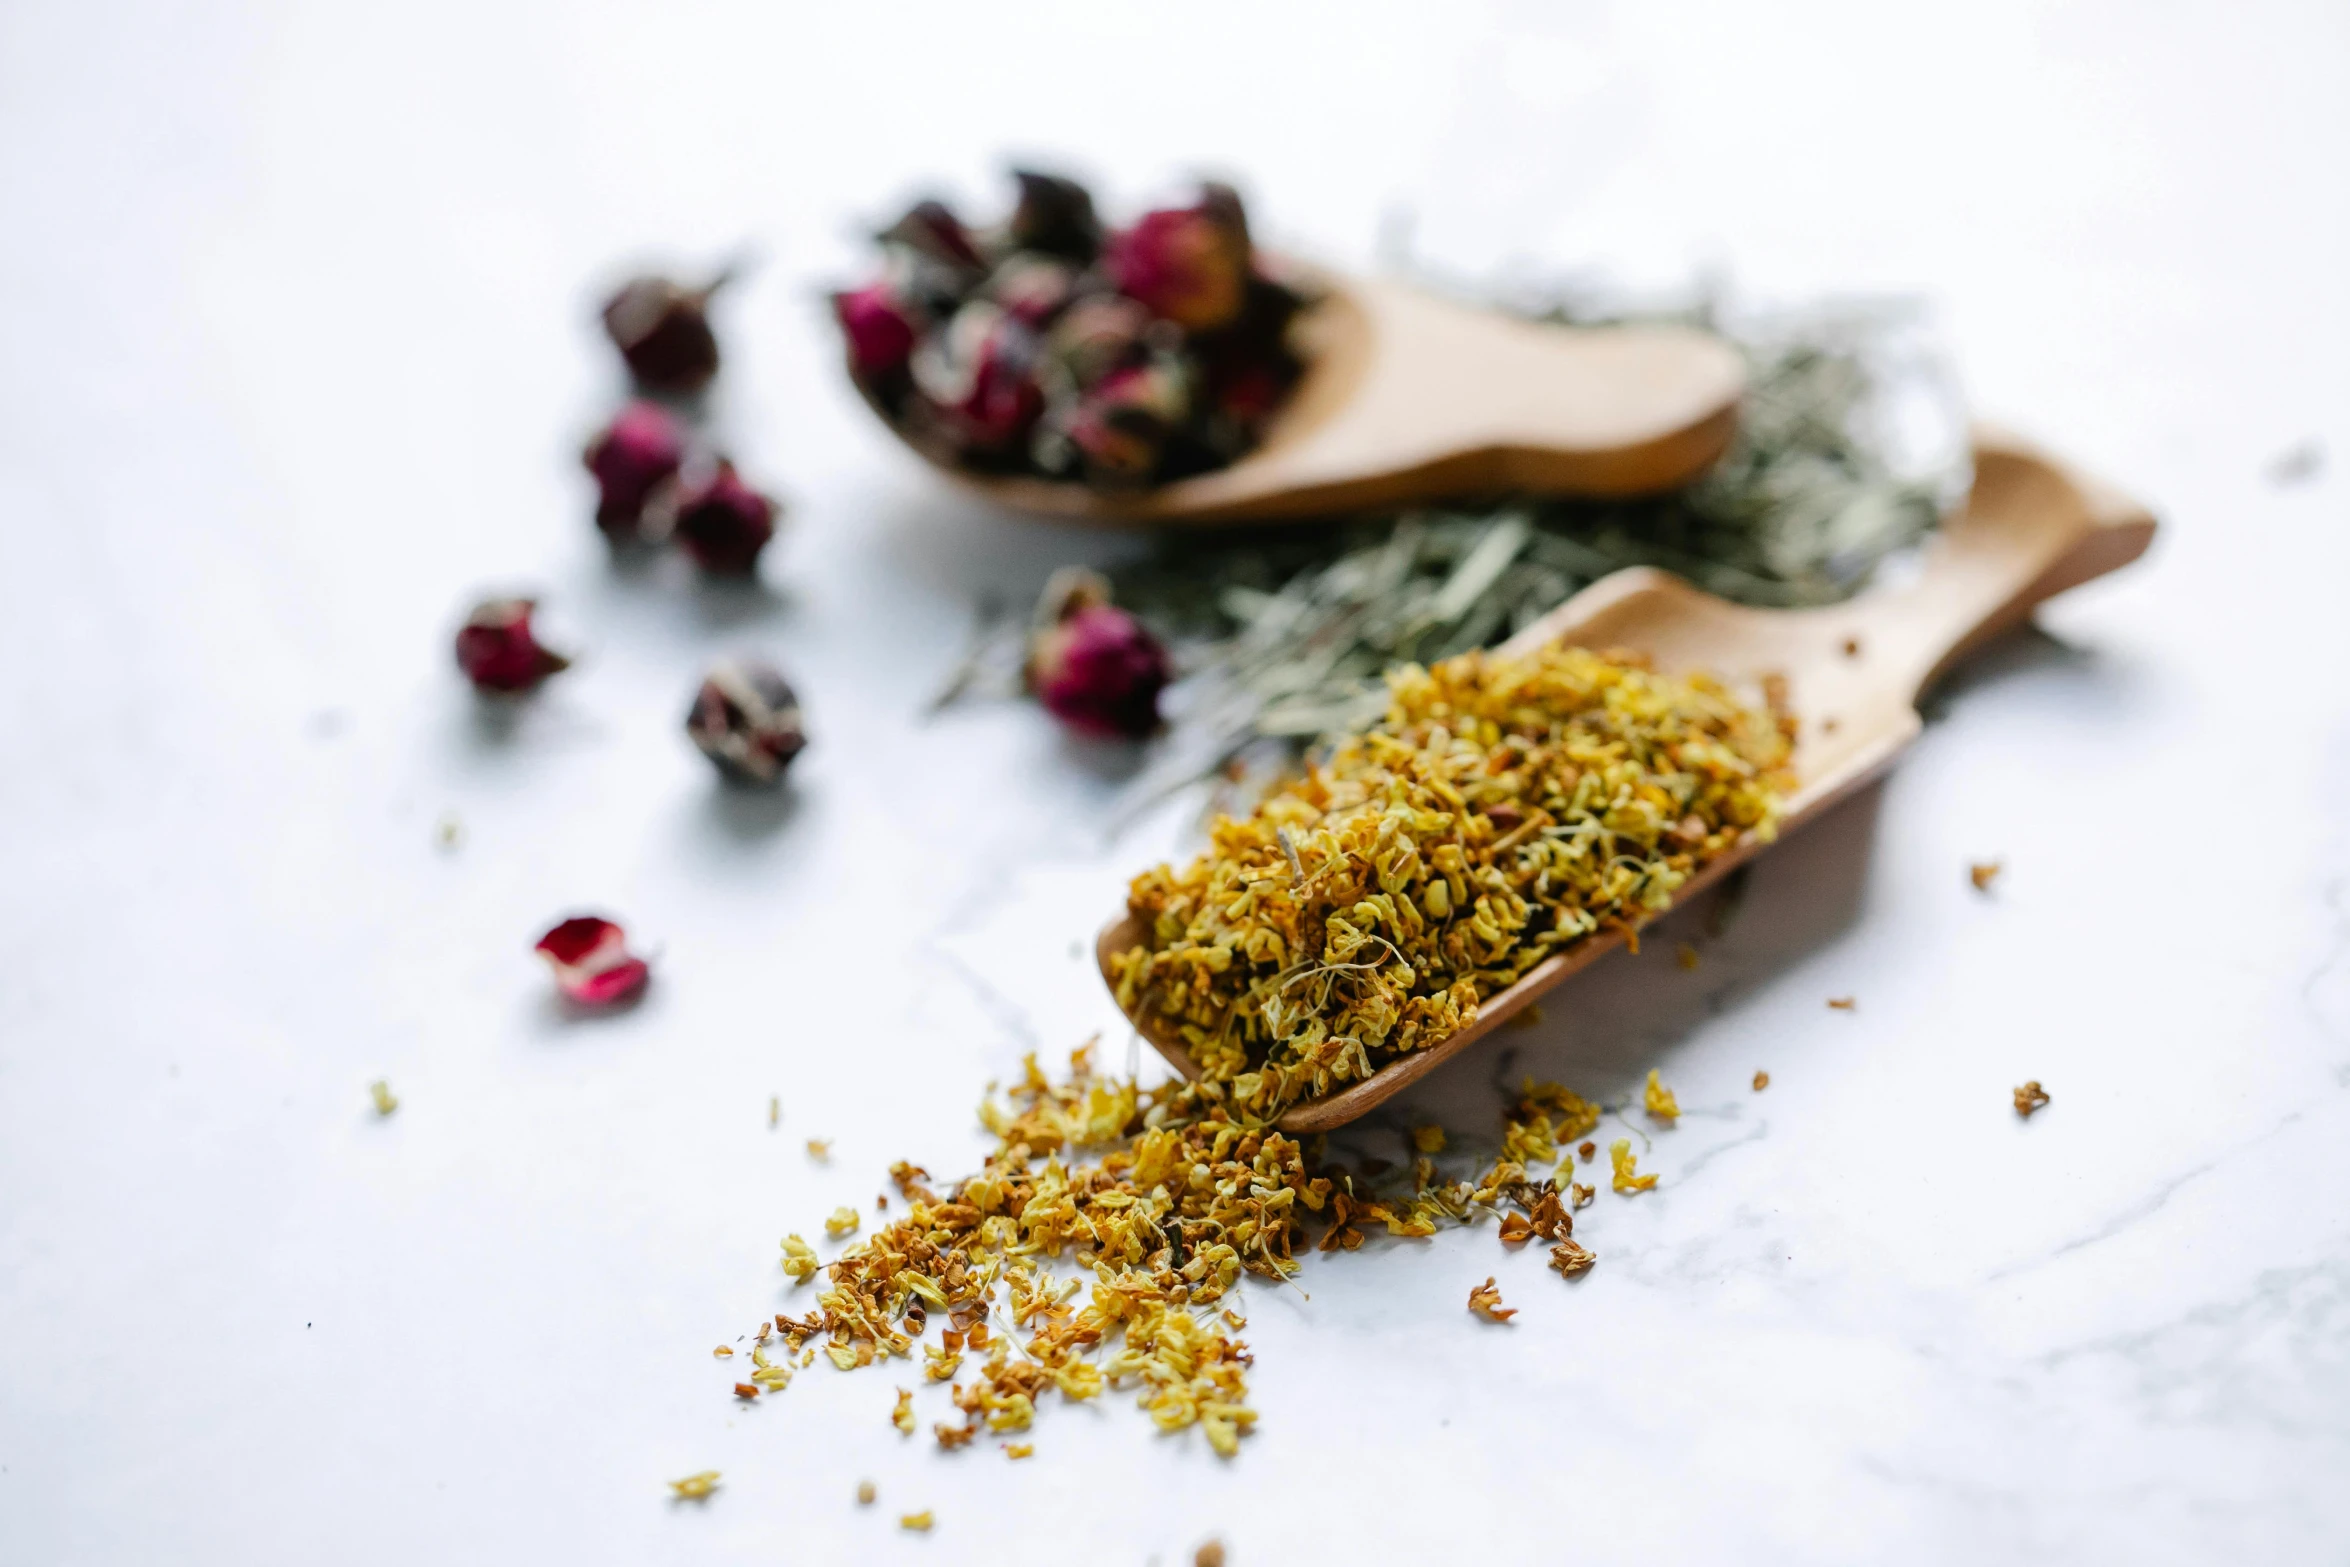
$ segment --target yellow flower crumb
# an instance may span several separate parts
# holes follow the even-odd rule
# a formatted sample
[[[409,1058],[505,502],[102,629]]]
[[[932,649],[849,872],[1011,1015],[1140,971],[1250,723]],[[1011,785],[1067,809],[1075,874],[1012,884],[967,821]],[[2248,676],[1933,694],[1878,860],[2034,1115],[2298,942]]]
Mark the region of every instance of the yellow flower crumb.
[[[2031,1080],[2013,1090],[2013,1101],[2016,1112],[2020,1117],[2029,1118],[2035,1111],[2051,1102],[2049,1097],[2038,1080]]]
[[[399,1106],[399,1100],[392,1092],[385,1080],[379,1079],[368,1084],[372,1105],[379,1117],[391,1115]]]
[[[730,1358],[734,1355],[734,1351],[730,1346],[720,1345],[713,1349],[712,1353],[715,1358]]]
[[[1827,1001],[1828,1008],[1849,1012],[1856,1010],[1856,998],[1851,996],[1831,998]]]
[[[1486,1320],[1498,1323],[1505,1322],[1516,1314],[1516,1308],[1502,1307],[1501,1296],[1494,1278],[1490,1276],[1483,1284],[1472,1289],[1468,1298],[1468,1310]]]
[[[1635,1173],[1636,1160],[1629,1139],[1617,1139],[1610,1144],[1609,1152],[1613,1169],[1612,1186],[1617,1193],[1626,1195],[1652,1189],[1659,1179],[1655,1174],[1640,1175]]]
[[[844,1205],[836,1208],[824,1222],[824,1227],[828,1235],[836,1238],[856,1232],[861,1227],[861,1214],[853,1207]]]
[[[1970,878],[1976,891],[1988,891],[2003,868],[2003,862],[1996,860],[1985,862],[1978,862],[1971,865],[1969,869]]]
[[[806,1141],[806,1149],[810,1157],[820,1162],[829,1162],[833,1140],[811,1138]]]
[[[786,1236],[781,1243],[783,1254],[782,1266],[787,1275],[798,1283],[804,1283],[819,1271],[820,1264],[814,1249],[797,1233]]]
[[[877,1498],[877,1488],[871,1480],[861,1480],[857,1485],[855,1494],[857,1502],[861,1505],[871,1505]]]
[[[1680,1111],[1674,1093],[1662,1085],[1658,1071],[1652,1068],[1648,1073],[1643,1098],[1644,1109],[1650,1117],[1669,1123],[1676,1121]]]
[[[1677,946],[1676,957],[1679,966],[1684,970],[1695,970],[1700,965],[1700,955],[1694,944],[1683,942]]]
[[[1032,1457],[1035,1450],[1032,1443],[1013,1443],[1006,1445],[1004,1450],[1008,1459],[1017,1460]]]
[[[902,1515],[900,1519],[901,1528],[917,1532],[927,1532],[934,1527],[934,1513],[928,1509],[921,1512]]]
[[[1764,1070],[1758,1070],[1753,1074],[1752,1085],[1753,1090],[1758,1092],[1766,1089],[1771,1082],[1770,1074]]]
[[[1442,1126],[1424,1125],[1412,1129],[1410,1133],[1411,1142],[1418,1153],[1425,1155],[1432,1155],[1442,1152],[1446,1145],[1446,1134]]]
[[[668,1483],[678,1498],[700,1501],[708,1498],[720,1482],[720,1471],[708,1469]]]

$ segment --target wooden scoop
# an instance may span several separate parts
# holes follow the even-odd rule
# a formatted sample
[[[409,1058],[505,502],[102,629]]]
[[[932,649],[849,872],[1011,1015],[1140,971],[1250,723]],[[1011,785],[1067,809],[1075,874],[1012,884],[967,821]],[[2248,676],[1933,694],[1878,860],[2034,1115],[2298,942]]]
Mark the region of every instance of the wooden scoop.
[[[1105,495],[1079,483],[974,474],[945,462],[935,464],[960,485],[1012,509],[1109,525],[1215,523],[1340,514],[1495,494],[1623,496],[1664,491],[1687,483],[1722,454],[1734,431],[1745,371],[1737,352],[1709,333],[1675,327],[1575,328],[1545,325],[1450,303],[1399,284],[1313,275],[1320,298],[1298,325],[1308,370],[1259,448],[1227,468],[1131,495]]]
[[[1796,829],[1884,771],[1921,729],[1915,701],[1939,676],[1995,636],[2023,622],[2038,602],[2138,559],[2154,536],[2156,521],[2136,503],[2005,436],[1977,431],[1974,486],[1965,507],[1933,539],[1916,580],[1838,606],[1792,611],[1738,607],[1653,568],[1626,568],[1594,583],[1502,646],[1504,656],[1559,642],[1646,652],[1664,671],[1710,671],[1736,683],[1783,675],[1801,725],[1793,762],[1798,780],[1780,831]],[[1560,981],[1624,942],[1620,932],[1601,932],[1568,947],[1481,1003],[1474,1021],[1453,1035],[1329,1096],[1296,1105],[1279,1119],[1282,1129],[1303,1135],[1352,1121],[1485,1036]],[[1751,839],[1706,865],[1680,889],[1675,903],[1693,898],[1763,846]],[[1113,957],[1141,943],[1142,927],[1129,915],[1103,929],[1096,956],[1107,981]],[[1187,1078],[1199,1075],[1179,1040],[1149,1016],[1130,1021]]]

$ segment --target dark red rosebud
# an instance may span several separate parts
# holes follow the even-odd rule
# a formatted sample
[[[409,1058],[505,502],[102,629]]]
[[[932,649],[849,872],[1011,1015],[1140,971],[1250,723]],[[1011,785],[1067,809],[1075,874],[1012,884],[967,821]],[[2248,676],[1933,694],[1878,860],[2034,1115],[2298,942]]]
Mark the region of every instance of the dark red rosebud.
[[[718,663],[704,678],[686,718],[686,730],[697,746],[730,778],[748,784],[771,786],[780,781],[787,766],[807,744],[798,697],[778,670],[757,660],[736,659]]]
[[[717,372],[719,351],[707,318],[708,302],[725,277],[700,290],[691,290],[664,277],[648,276],[630,280],[607,303],[602,311],[606,329],[640,387],[656,392],[685,396],[702,389]]]
[[[1008,236],[1016,248],[1059,256],[1081,265],[1091,261],[1100,249],[1101,231],[1090,193],[1078,182],[1061,177],[1025,170],[1013,172],[1020,188],[1019,200],[1008,225]]]
[[[1002,264],[984,285],[982,296],[1004,310],[1008,316],[1033,330],[1048,323],[1074,297],[1077,281],[1076,269],[1061,261],[1036,255],[1016,255]]]
[[[956,444],[971,452],[1000,453],[1021,447],[1043,408],[1043,396],[1035,378],[1036,341],[1034,335],[992,302],[976,299],[957,312],[943,335],[924,344],[912,360],[915,383],[938,412],[941,425]]]
[[[1105,258],[1109,273],[1118,288],[1162,317],[1194,332],[1212,331],[1236,321],[1244,307],[1251,268],[1251,249],[1245,220],[1237,196],[1226,187],[1210,185],[1198,206],[1149,212],[1133,228],[1112,238]]]
[[[1051,419],[1039,445],[1048,449],[1053,440],[1067,443],[1066,457],[1046,465],[1064,470],[1075,464],[1089,481],[1112,487],[1146,484],[1155,476],[1170,436],[1189,415],[1190,397],[1184,373],[1172,358],[1160,357],[1110,373],[1058,418]]]
[[[985,264],[966,226],[943,202],[926,199],[918,203],[878,236],[883,243],[899,245],[931,260],[957,270],[981,271]]]
[[[592,915],[566,919],[544,934],[534,949],[550,964],[559,990],[566,1000],[581,1007],[602,1008],[627,1000],[641,991],[649,979],[649,965],[627,951],[624,929],[615,923]]]
[[[919,332],[916,317],[887,282],[877,282],[858,290],[833,294],[833,308],[846,340],[851,371],[861,380],[874,383],[905,369]]]
[[[721,461],[707,479],[678,485],[670,498],[671,533],[678,545],[705,570],[718,575],[749,576],[755,571],[760,554],[775,534],[776,504],[744,483],[730,462]]]
[[[479,691],[517,694],[533,689],[546,678],[568,667],[570,660],[538,644],[530,624],[536,601],[524,598],[486,600],[476,606],[454,639],[457,665]]]
[[[596,518],[599,528],[617,544],[641,539],[646,503],[656,490],[679,471],[686,452],[685,433],[675,418],[655,404],[637,400],[628,404],[585,450],[584,464],[597,480],[601,492]]]
[[[1048,710],[1073,729],[1096,736],[1142,738],[1159,728],[1158,697],[1171,678],[1171,667],[1163,647],[1133,616],[1107,602],[1106,586],[1098,576],[1081,568],[1056,574],[1040,605],[1039,626],[1031,635],[1025,672],[1028,686]]]

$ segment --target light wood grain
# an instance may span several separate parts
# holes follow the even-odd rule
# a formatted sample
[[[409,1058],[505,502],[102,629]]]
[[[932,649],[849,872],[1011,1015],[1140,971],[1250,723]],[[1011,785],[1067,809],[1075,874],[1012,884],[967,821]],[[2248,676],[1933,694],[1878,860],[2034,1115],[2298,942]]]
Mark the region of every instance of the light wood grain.
[[[1793,762],[1799,780],[1780,833],[1795,830],[1880,774],[1918,733],[1917,697],[1965,656],[2026,619],[2044,599],[2136,560],[2152,542],[2156,521],[2136,503],[2004,434],[1977,431],[1974,482],[1967,503],[1935,537],[1914,580],[1838,606],[1793,612],[1735,606],[1650,567],[1622,570],[1592,585],[1504,645],[1504,654],[1559,643],[1645,651],[1666,671],[1708,670],[1737,683],[1782,675],[1802,726]],[[1623,944],[1622,935],[1608,931],[1566,948],[1481,1004],[1475,1022],[1433,1047],[1401,1058],[1359,1084],[1292,1108],[1279,1124],[1295,1134],[1324,1130],[1349,1122],[1482,1039],[1560,981]],[[1693,898],[1765,846],[1750,840],[1705,866],[1678,892],[1677,903]],[[1097,942],[1097,959],[1107,982],[1112,958],[1138,944],[1142,929],[1129,915],[1106,926]],[[1129,1020],[1186,1077],[1198,1076],[1182,1044],[1148,1017]]]
[[[961,486],[1007,507],[1053,517],[1115,526],[1224,523],[1343,514],[1491,495],[1636,495],[1686,484],[1721,454],[1734,431],[1745,371],[1737,352],[1711,334],[1675,327],[1577,328],[1541,324],[1448,302],[1401,284],[1313,275],[1322,297],[1299,324],[1309,368],[1259,448],[1228,468],[1129,496],[1103,495],[1077,483],[981,476],[942,462],[938,468]]]

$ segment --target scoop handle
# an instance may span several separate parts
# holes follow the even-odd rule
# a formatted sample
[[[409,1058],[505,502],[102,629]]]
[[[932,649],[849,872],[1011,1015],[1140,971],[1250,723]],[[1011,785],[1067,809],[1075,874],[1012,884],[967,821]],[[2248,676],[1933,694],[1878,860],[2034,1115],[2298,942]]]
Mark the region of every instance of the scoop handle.
[[[1913,700],[1975,650],[2023,621],[2044,600],[2141,557],[2157,530],[2154,517],[2137,502],[2005,432],[1979,427],[1974,433],[1974,482],[1968,503],[1929,543],[1923,568],[1912,583],[1859,601],[1850,612],[1851,633],[1894,669]]]

